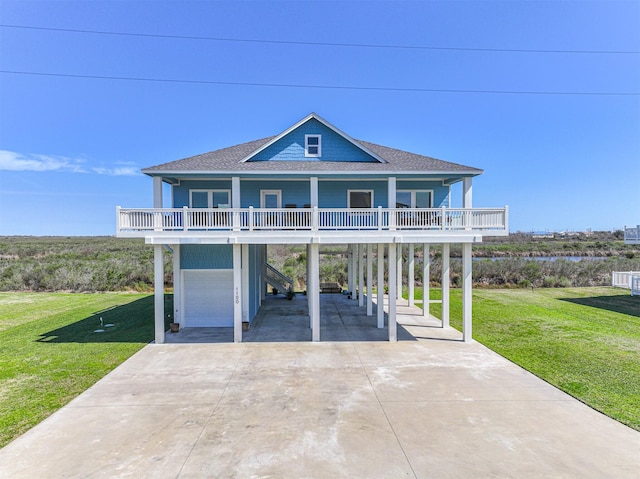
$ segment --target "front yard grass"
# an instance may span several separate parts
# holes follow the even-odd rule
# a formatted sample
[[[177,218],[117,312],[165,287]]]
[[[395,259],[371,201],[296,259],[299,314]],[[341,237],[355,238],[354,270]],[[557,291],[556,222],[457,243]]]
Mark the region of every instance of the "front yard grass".
[[[37,424],[85,390],[153,339],[153,296],[141,294],[113,293],[88,294],[68,293],[0,293],[0,447]],[[99,322],[102,317],[104,326]],[[105,331],[96,333],[100,328]]]
[[[606,287],[585,288],[515,289],[501,290],[476,288],[473,292],[473,335],[474,339],[536,375],[599,411],[635,429],[640,431],[640,297],[632,297],[628,291]],[[452,290],[450,318],[453,327],[461,330],[461,290]],[[433,303],[430,312],[437,317],[441,317],[441,304]],[[441,299],[441,290],[433,290],[431,299]]]

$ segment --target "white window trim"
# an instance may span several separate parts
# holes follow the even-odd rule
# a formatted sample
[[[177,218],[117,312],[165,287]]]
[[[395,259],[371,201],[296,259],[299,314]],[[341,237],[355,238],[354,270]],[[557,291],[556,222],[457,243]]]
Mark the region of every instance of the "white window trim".
[[[282,208],[282,190],[260,190],[260,206],[261,208],[265,208],[265,199],[266,195],[277,195],[277,209]]]
[[[305,157],[322,157],[322,136],[319,134],[305,134]],[[309,138],[318,138],[318,145],[310,145],[318,148],[317,154],[309,153]]]
[[[403,189],[398,189],[396,192],[396,204],[397,202],[397,193],[411,193],[411,203],[410,208],[416,208],[416,193],[429,193],[430,203],[429,208],[433,208],[434,200],[434,190],[430,189],[419,189],[415,190]]]
[[[193,193],[207,193],[207,208],[213,208],[213,194],[216,193],[223,193],[221,192],[227,193],[228,200],[227,204],[231,205],[230,204],[231,194],[231,190],[227,189],[189,189],[189,207],[193,209]]]
[[[374,190],[372,189],[348,189],[347,192],[347,207],[351,209],[351,193],[369,193],[371,198],[371,208],[374,208],[375,203],[374,202]]]

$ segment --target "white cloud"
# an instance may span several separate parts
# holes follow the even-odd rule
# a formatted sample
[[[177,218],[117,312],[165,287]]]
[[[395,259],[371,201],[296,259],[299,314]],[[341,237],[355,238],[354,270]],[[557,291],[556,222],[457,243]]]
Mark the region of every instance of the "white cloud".
[[[60,156],[42,155],[36,154],[26,155],[16,152],[4,150],[0,150],[0,170],[19,171],[35,171],[39,172],[54,171],[68,171],[80,173],[87,172],[82,165],[82,160],[68,158]]]
[[[133,176],[139,174],[139,168],[130,163],[119,163],[113,167],[103,167],[101,166],[93,167],[86,165],[86,160],[59,156],[35,154],[26,154],[5,150],[0,150],[0,170],[13,171],[23,171],[50,172],[54,171],[78,173],[91,173],[103,175],[122,176]]]

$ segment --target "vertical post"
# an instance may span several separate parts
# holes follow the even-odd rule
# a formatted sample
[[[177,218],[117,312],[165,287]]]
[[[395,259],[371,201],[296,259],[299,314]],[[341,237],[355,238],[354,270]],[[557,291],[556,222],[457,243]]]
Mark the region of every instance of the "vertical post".
[[[242,321],[249,321],[249,244],[242,244],[241,247],[242,276],[241,300],[242,308]]]
[[[396,217],[395,210],[397,201],[396,182],[396,177],[388,177],[388,197],[387,201],[388,205],[387,207],[389,212],[388,216],[388,220],[389,230],[395,230],[396,222]]]
[[[472,178],[468,177],[463,179],[463,189],[462,208],[472,208]]]
[[[470,342],[472,339],[472,243],[465,243],[462,245],[463,277],[462,290],[463,299],[462,304],[463,328],[463,342]]]
[[[372,316],[373,312],[372,306],[373,304],[372,298],[373,274],[372,268],[373,264],[373,246],[370,242],[367,245],[367,272],[366,283],[367,295],[366,312],[367,316]]]
[[[320,308],[319,285],[319,243],[312,243],[310,246],[310,256],[308,257],[310,261],[310,269],[309,286],[307,294],[312,296],[312,300],[311,319],[312,339],[315,342],[320,341]]]
[[[364,307],[364,248],[364,244],[360,243],[358,245],[358,287],[359,291],[358,298],[358,303],[359,307]]]
[[[355,294],[354,283],[353,259],[353,245],[348,243],[347,248],[347,271],[348,291],[353,295]]]
[[[239,230],[241,225],[239,208],[240,210],[241,206],[240,177],[232,177],[232,190],[231,194],[232,210],[231,214],[232,216],[232,226],[234,231]]]
[[[397,249],[397,255],[396,259],[397,265],[396,264],[397,272],[397,276],[395,276],[396,284],[396,296],[393,297],[397,299],[402,299],[403,285],[403,245],[400,243],[396,245]]]
[[[173,322],[182,322],[181,313],[182,315],[182,300],[181,277],[180,254],[180,244],[174,244],[172,250],[173,248],[173,286],[174,290],[173,297],[173,302],[174,306],[173,317]],[[187,326],[185,323],[183,326]]]
[[[391,242],[388,246],[389,279],[389,291],[388,298],[389,296],[388,313],[388,335],[389,341],[397,341],[396,303],[396,284],[395,280],[397,271],[396,270],[396,247]]]
[[[409,244],[408,263],[408,306],[415,306],[415,267],[415,245],[412,243]]]
[[[262,305],[262,303],[266,297],[267,290],[266,275],[266,268],[265,264],[267,260],[267,244],[261,245],[260,252],[260,264],[262,283],[260,286],[260,301]]]
[[[163,252],[163,246],[158,244],[154,245],[154,313],[155,335],[155,340],[156,344],[161,344],[165,342],[164,307],[164,275]]]
[[[442,278],[441,282],[442,294],[442,327],[449,327],[450,295],[449,291],[450,287],[450,244],[446,243],[442,245]]]
[[[318,201],[318,177],[311,177],[310,180],[310,206],[313,207],[317,207],[319,206]]]
[[[377,328],[384,328],[384,247],[385,247],[383,243],[378,243],[377,248],[377,319]]]
[[[153,208],[163,208],[163,185],[161,177],[155,176],[157,177],[153,177]]]
[[[429,303],[430,295],[430,246],[426,242],[423,246],[423,316],[428,317],[430,313],[430,301]]]
[[[313,330],[313,302],[315,297],[312,293],[311,262],[311,244],[306,244],[306,255],[307,259],[306,266],[306,277],[307,299],[308,306],[309,324],[309,328]]]
[[[153,200],[154,208],[159,209],[163,208],[163,185],[161,177],[153,177]],[[154,230],[161,231],[163,226],[162,219],[162,213],[158,211],[153,213],[153,222]]]
[[[234,306],[233,310],[234,322],[234,342],[238,343],[242,342],[242,269],[242,248],[241,244],[235,243],[233,246],[233,285],[234,293],[233,300]]]

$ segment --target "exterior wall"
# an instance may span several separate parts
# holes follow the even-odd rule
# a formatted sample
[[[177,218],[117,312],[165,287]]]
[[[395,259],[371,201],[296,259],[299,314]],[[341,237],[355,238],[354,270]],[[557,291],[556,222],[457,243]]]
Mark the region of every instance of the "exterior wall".
[[[315,119],[311,119],[250,159],[249,161],[267,161],[271,160],[284,161],[294,161],[298,160],[309,161],[332,161],[377,162],[377,160],[366,153],[338,134]],[[322,134],[321,147],[321,157],[305,157],[304,153],[305,139],[305,134]]]
[[[231,245],[190,245],[186,244],[181,246],[181,255],[180,260],[182,269],[233,269],[233,257]]]
[[[247,208],[251,206],[260,208],[261,190],[282,190],[282,207],[288,204],[295,204],[299,209],[310,203],[310,182],[306,180],[280,180],[262,179],[258,180],[241,180],[241,208]],[[356,178],[339,180],[320,179],[318,184],[319,208],[347,208],[347,190],[374,190],[374,207],[388,207],[387,194],[387,180],[360,180]],[[180,185],[173,187],[173,207],[179,208],[185,206],[189,206],[190,190],[197,189],[212,189],[231,190],[231,180],[201,180],[199,181],[182,181]],[[439,181],[402,180],[398,177],[396,190],[433,190],[433,207],[450,206],[450,188]]]
[[[241,208],[248,208],[249,206],[260,207],[261,196],[261,190],[282,190],[282,208],[287,204],[295,204],[300,208],[310,203],[310,181],[266,180],[257,180],[255,181],[241,181],[240,192],[241,190]]]
[[[173,186],[173,208],[181,208],[185,206],[189,206],[190,198],[189,191],[195,189],[210,189],[231,190],[231,179],[227,180],[200,180],[196,181],[186,180],[188,181],[183,180],[179,185]]]

